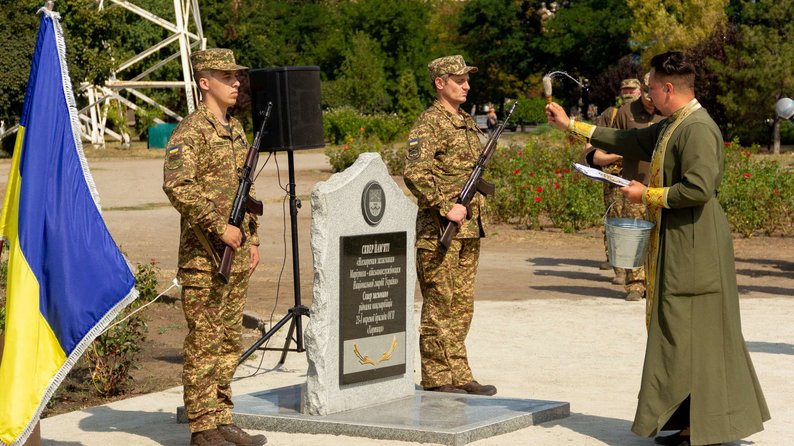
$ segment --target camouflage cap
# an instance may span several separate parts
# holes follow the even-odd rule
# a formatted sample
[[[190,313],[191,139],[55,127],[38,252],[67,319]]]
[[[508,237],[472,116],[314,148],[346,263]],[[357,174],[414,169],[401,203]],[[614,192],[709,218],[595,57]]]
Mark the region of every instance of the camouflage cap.
[[[232,50],[220,48],[213,48],[195,52],[191,56],[191,61],[194,71],[216,70],[221,71],[235,71],[249,69],[244,66],[237,65]]]
[[[467,66],[462,55],[455,55],[453,56],[447,56],[435,59],[428,64],[427,66],[431,81],[434,81],[436,77],[441,77],[447,74],[453,74],[460,75],[477,71],[477,67],[471,66]]]
[[[630,78],[622,80],[620,88],[622,89],[625,88],[635,88],[639,89],[641,88],[641,84],[639,80],[635,78]]]

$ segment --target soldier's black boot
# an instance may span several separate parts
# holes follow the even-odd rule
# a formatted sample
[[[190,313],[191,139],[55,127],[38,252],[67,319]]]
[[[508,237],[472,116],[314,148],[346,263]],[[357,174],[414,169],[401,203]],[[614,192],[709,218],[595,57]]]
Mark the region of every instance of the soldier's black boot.
[[[218,430],[225,440],[233,443],[238,446],[261,446],[267,444],[267,439],[265,435],[260,434],[252,436],[234,424],[229,424],[227,425],[219,425]]]

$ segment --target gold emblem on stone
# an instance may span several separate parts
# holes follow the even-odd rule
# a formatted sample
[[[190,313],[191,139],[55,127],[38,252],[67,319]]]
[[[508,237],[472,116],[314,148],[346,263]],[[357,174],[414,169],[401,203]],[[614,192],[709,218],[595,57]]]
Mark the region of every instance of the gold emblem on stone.
[[[388,351],[384,352],[381,356],[376,362],[370,359],[368,355],[362,355],[359,349],[357,344],[354,344],[353,349],[354,353],[358,359],[361,365],[370,364],[368,365],[376,366],[381,363],[390,360],[392,355],[398,346],[398,342],[396,336],[394,336],[390,347]]]

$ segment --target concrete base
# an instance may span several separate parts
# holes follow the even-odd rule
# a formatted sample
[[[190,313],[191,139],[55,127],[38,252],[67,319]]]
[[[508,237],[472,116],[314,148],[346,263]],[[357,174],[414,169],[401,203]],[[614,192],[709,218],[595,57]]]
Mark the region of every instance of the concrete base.
[[[377,405],[324,416],[305,415],[300,412],[305,394],[305,385],[294,385],[235,397],[234,420],[241,428],[268,431],[343,435],[370,438],[441,444],[457,446],[481,439],[513,431],[543,422],[564,418],[570,415],[570,403],[547,401],[429,392],[417,390],[414,396],[400,399]]]

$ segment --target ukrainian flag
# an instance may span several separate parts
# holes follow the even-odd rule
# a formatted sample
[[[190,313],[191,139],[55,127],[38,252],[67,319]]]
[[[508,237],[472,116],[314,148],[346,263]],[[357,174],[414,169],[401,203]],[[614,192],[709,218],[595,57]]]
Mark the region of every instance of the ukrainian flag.
[[[81,354],[123,308],[137,297],[134,275],[110,235],[102,218],[98,196],[82,150],[77,112],[65,60],[65,45],[58,14],[43,9],[38,35],[0,221],[0,234],[10,247],[7,282],[5,343],[0,366],[0,444],[22,444],[32,431],[44,406]]]

